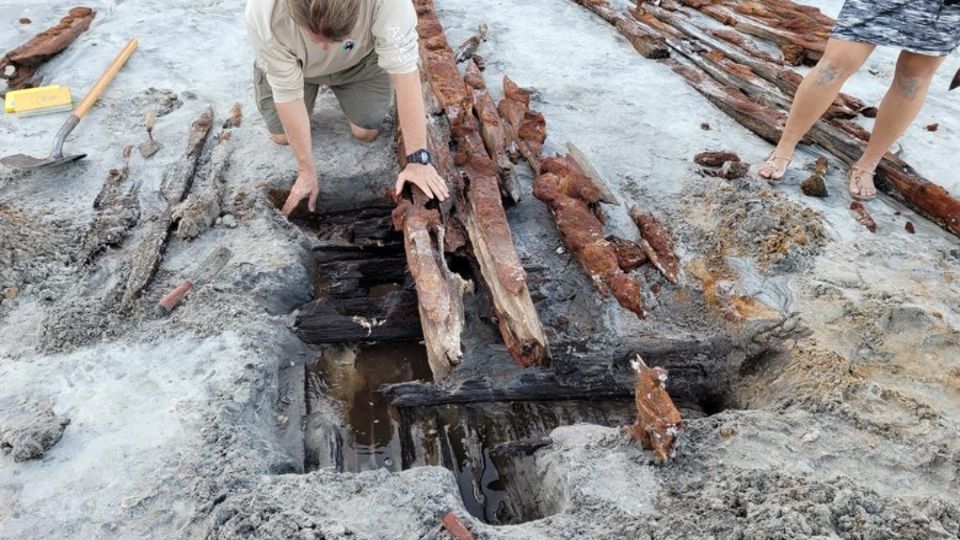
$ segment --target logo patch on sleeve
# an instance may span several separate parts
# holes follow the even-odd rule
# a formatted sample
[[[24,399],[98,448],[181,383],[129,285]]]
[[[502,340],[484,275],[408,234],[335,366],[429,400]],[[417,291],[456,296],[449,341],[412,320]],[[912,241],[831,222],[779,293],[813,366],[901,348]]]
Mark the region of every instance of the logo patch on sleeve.
[[[349,51],[353,50],[355,46],[355,42],[351,40],[347,40],[343,45],[343,50],[345,51]]]

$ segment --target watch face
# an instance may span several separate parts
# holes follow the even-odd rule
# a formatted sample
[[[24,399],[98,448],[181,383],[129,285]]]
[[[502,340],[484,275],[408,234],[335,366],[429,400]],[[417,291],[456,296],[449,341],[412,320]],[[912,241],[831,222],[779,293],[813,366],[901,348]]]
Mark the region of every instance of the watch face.
[[[430,158],[429,154],[426,150],[422,150],[418,152],[418,157],[417,155],[418,160],[421,164],[425,164],[429,163]]]

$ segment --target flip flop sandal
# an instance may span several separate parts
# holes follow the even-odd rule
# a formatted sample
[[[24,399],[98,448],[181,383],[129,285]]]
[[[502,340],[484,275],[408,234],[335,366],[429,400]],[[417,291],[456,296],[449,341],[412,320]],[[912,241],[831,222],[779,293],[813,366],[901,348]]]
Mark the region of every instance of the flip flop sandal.
[[[786,174],[787,169],[792,161],[792,158],[788,158],[780,156],[777,156],[771,153],[763,165],[775,171],[777,170],[777,160],[785,160],[786,162],[783,173],[778,177],[770,176],[772,177],[764,177],[758,174],[762,178],[772,185],[780,184]]]
[[[869,171],[855,166],[850,168],[848,175],[848,183],[849,185],[849,180],[854,179],[857,191],[862,191],[863,187],[861,182],[864,175],[868,175],[872,179],[876,171]],[[853,190],[849,190],[849,193],[852,198],[856,200],[865,202],[873,200],[877,198],[876,192],[870,196],[864,196],[853,192]]]

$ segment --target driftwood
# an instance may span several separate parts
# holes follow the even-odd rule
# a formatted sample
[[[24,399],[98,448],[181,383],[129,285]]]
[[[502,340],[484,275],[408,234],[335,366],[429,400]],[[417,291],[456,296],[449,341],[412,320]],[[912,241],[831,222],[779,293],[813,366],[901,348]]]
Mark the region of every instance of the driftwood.
[[[643,212],[638,206],[634,205],[630,209],[629,214],[639,229],[641,238],[639,243],[644,249],[650,262],[673,284],[677,284],[680,263],[679,258],[676,254],[671,236],[668,230],[651,214]]]
[[[508,149],[514,144],[507,130],[499,116],[495,102],[489,94],[482,74],[476,63],[471,60],[468,64],[464,79],[472,92],[475,112],[481,126],[481,134],[488,154],[497,163],[500,188],[503,197],[515,204],[521,200],[521,191],[519,183],[514,172]]]
[[[231,109],[227,119],[223,122],[222,128],[226,130],[227,129],[240,127],[242,122],[242,107],[240,103],[235,103]]]
[[[451,137],[458,147],[454,162],[462,176],[462,183],[456,207],[458,215],[466,231],[486,285],[491,294],[502,338],[513,356],[522,366],[543,365],[549,360],[549,351],[544,333],[525,282],[525,273],[516,251],[501,200],[497,165],[488,153],[482,137],[480,123],[474,115],[474,100],[468,86],[457,69],[454,54],[449,45],[431,0],[416,0],[415,4],[419,18],[418,27],[421,43],[420,51],[426,77],[451,126]]]
[[[683,424],[681,416],[666,389],[667,371],[661,367],[649,368],[639,354],[631,364],[636,373],[635,380],[635,401],[637,409],[637,419],[629,429],[633,442],[640,442],[643,447],[653,451],[657,462],[664,463],[674,456],[674,446]]]
[[[783,65],[750,55],[748,51],[731,44],[730,40],[718,39],[695,24],[692,17],[684,16],[686,9],[670,1],[678,11],[673,11],[645,2],[631,12],[640,24],[664,37],[666,43],[678,54],[664,61],[710,101],[741,124],[769,142],[777,144],[786,118],[784,111],[802,77]],[[960,201],[942,188],[921,177],[899,158],[889,152],[878,166],[878,187],[955,234],[960,235]],[[862,153],[870,135],[858,125],[843,119],[862,106],[855,98],[841,95],[831,108],[836,113],[818,121],[807,135],[808,140],[816,143],[844,162],[853,163]],[[697,7],[706,6],[706,2],[684,2]]]
[[[209,108],[193,122],[188,137],[185,153],[165,174],[161,188],[167,207],[156,220],[152,223],[130,261],[131,269],[125,285],[120,303],[120,311],[129,311],[144,288],[148,285],[156,270],[165,249],[171,228],[174,223],[173,209],[184,197],[190,188],[196,168],[197,162],[213,122],[213,109]]]
[[[126,147],[123,152],[125,165],[119,169],[111,169],[99,193],[93,203],[94,210],[92,220],[80,244],[77,259],[80,265],[90,264],[106,247],[118,247],[128,235],[130,230],[139,222],[141,212],[139,202],[139,182],[128,182],[129,171],[128,163],[131,147]]]
[[[572,143],[567,143],[568,156],[574,161],[583,173],[593,181],[599,193],[599,200],[604,203],[611,204],[619,204],[619,201],[606,184],[599,173],[593,166],[585,154],[577,147]]]
[[[88,29],[96,14],[90,7],[73,7],[57,25],[41,32],[22,45],[10,51],[0,59],[0,78],[8,79],[6,91],[16,90],[40,86],[42,77],[34,77],[36,70],[45,63],[68,47],[78,36]],[[13,72],[8,72],[12,66]]]

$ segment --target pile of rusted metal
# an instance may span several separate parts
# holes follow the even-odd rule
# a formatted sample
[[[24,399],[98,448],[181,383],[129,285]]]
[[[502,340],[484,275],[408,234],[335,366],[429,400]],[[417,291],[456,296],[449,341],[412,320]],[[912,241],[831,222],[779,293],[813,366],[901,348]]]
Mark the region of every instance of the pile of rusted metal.
[[[612,24],[646,57],[664,62],[715,105],[744,126],[772,144],[778,141],[794,94],[803,78],[789,66],[816,62],[822,54],[834,21],[811,7],[799,5],[789,0],[758,0],[747,2],[728,0],[665,0],[654,2],[640,0],[623,14],[604,0],[574,0]],[[954,234],[960,235],[960,201],[941,187],[922,177],[906,163],[891,153],[878,165],[878,187],[892,197],[908,205]],[[852,164],[861,156],[870,134],[851,119],[870,110],[857,98],[841,93],[827,113],[808,133],[807,142],[815,143],[842,161]],[[774,42],[782,51],[782,58],[767,53],[754,38]]]

